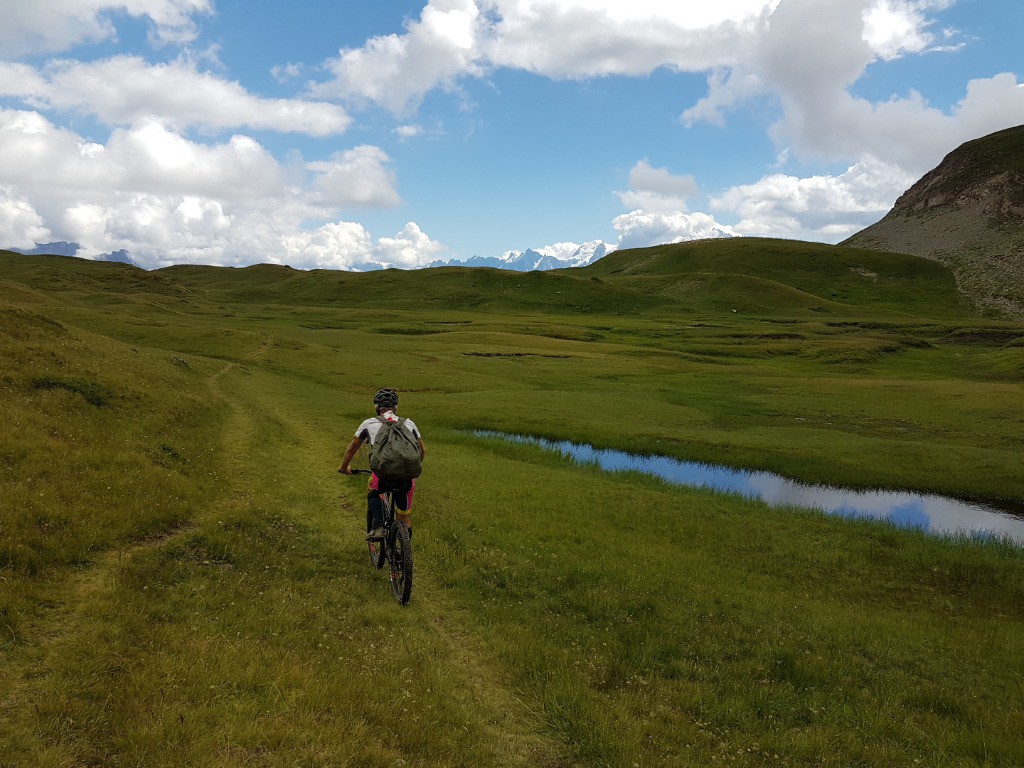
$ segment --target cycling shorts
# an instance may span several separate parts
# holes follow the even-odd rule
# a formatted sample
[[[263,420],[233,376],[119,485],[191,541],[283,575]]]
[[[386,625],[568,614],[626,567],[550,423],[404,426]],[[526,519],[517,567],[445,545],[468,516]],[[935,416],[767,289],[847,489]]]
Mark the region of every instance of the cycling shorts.
[[[411,509],[415,488],[415,480],[410,480],[408,486],[403,486],[396,488],[391,488],[396,507],[404,513],[408,513]],[[380,486],[380,480],[375,473],[371,473],[369,484],[369,491],[378,495],[381,490]],[[383,490],[390,490],[387,487]]]

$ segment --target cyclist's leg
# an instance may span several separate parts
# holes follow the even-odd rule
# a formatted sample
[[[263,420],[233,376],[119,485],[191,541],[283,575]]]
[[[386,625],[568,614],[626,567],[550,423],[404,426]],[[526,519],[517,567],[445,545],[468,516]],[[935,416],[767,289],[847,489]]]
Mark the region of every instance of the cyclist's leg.
[[[409,486],[397,489],[393,492],[393,496],[395,503],[395,510],[396,516],[406,527],[412,536],[411,510],[415,488],[415,481],[410,479]]]
[[[380,491],[378,487],[378,479],[375,475],[371,475],[367,496],[367,507],[368,531],[383,527],[383,505],[380,498]]]

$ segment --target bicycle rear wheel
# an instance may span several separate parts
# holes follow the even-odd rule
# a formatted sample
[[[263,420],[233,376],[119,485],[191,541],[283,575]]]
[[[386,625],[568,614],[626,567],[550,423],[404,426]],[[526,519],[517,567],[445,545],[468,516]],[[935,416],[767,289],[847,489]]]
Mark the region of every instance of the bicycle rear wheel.
[[[406,605],[409,601],[411,594],[413,574],[413,562],[411,540],[408,529],[400,520],[394,520],[391,531],[393,539],[389,548],[388,557],[390,564],[390,576],[392,591],[399,604]]]

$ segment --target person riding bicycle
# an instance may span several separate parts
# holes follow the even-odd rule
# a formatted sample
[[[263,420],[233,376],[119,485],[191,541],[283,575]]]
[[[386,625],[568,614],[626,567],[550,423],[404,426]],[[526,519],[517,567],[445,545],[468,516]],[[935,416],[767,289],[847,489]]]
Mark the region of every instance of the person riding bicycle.
[[[397,518],[405,524],[411,537],[412,529],[410,514],[415,487],[415,480],[411,479],[394,487],[382,487],[382,482],[376,473],[371,473],[367,497],[368,519],[372,521],[366,539],[369,541],[384,538],[383,517],[383,506],[379,495],[389,490],[393,492]],[[352,474],[350,463],[361,446],[367,441],[373,446],[383,425],[382,419],[392,422],[401,421],[397,415],[398,395],[393,389],[385,388],[376,393],[373,400],[377,416],[367,419],[360,424],[352,440],[346,449],[339,472],[343,474]],[[421,462],[425,454],[423,440],[413,420],[405,419],[402,426],[412,434],[418,445]]]

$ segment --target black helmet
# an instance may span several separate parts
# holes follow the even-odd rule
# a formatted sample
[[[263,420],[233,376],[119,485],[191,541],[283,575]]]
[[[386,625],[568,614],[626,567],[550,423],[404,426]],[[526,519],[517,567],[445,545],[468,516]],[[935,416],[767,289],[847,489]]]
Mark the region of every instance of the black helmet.
[[[393,389],[387,388],[383,388],[376,393],[373,399],[374,404],[378,409],[383,408],[392,408],[397,407],[398,401],[398,395]]]

